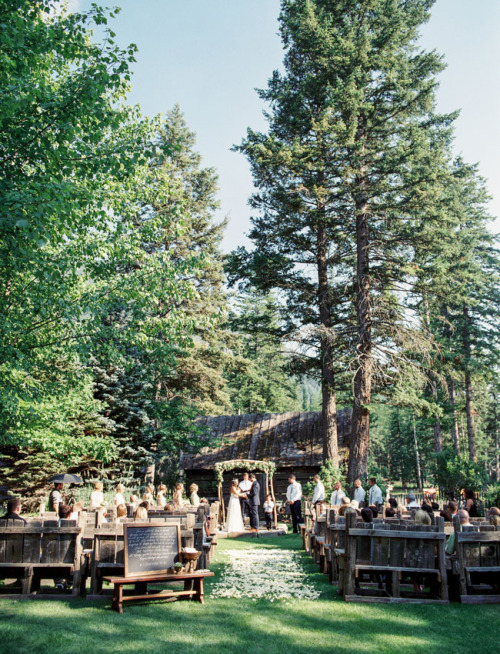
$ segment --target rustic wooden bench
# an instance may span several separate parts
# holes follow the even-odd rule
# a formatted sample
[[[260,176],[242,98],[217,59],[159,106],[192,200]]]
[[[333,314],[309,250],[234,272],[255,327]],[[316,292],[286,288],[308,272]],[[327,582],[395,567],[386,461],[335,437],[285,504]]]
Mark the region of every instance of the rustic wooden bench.
[[[134,601],[166,600],[179,599],[191,599],[204,604],[203,580],[207,577],[213,576],[214,572],[197,572],[192,574],[161,574],[152,576],[134,577],[104,577],[104,580],[113,584],[113,592],[112,609],[123,614],[123,603]],[[165,590],[148,592],[147,585],[151,583],[160,584],[170,582],[184,582],[184,590]],[[124,594],[124,586],[133,585],[134,589],[133,594],[129,595]]]
[[[346,533],[344,595],[345,601],[396,603],[431,603],[448,604],[448,597],[445,558],[445,536],[442,523],[434,526],[391,524],[356,524],[357,517],[349,512],[346,516]],[[415,579],[430,578],[430,592],[426,593],[410,588]],[[410,589],[401,587],[409,577]],[[368,575],[369,581],[362,586],[362,581]]]
[[[73,577],[73,585],[72,596],[80,595],[81,577],[81,556],[82,552],[81,537],[83,526],[74,521],[66,520],[50,520],[38,521],[34,520],[24,524],[17,520],[0,521],[0,579],[10,578],[21,579],[21,592],[8,594],[17,597],[40,595],[45,598],[61,598],[61,594],[41,594],[41,580]]]
[[[494,526],[475,523],[475,530],[469,529],[460,530],[460,526],[457,519],[455,525],[455,542],[460,591],[460,599],[462,603],[470,604],[489,603],[500,603],[500,528]]]

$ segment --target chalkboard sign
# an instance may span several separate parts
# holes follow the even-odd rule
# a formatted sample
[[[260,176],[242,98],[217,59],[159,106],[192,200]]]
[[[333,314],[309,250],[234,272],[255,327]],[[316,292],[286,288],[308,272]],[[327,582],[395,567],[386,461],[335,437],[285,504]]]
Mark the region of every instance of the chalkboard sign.
[[[156,524],[124,524],[124,555],[125,577],[152,575],[166,572],[170,568],[180,559],[179,555],[181,550],[180,537],[180,528],[178,524]]]

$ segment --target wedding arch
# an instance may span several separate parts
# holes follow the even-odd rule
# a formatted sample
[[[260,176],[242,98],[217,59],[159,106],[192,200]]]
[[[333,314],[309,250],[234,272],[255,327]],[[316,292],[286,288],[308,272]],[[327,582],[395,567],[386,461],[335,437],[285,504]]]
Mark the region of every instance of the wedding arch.
[[[218,497],[221,508],[221,514],[222,522],[225,523],[225,511],[222,486],[224,473],[236,469],[243,470],[247,472],[254,472],[256,471],[264,473],[266,477],[266,495],[270,492],[274,505],[274,524],[277,525],[277,512],[274,488],[273,478],[277,467],[275,463],[271,461],[260,461],[245,459],[236,459],[233,460],[215,463],[214,467],[214,471],[218,485]]]

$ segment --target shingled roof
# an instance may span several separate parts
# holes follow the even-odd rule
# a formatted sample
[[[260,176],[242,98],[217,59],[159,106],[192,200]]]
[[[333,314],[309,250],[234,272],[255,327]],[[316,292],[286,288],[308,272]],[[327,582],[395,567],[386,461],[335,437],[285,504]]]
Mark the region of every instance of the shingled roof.
[[[215,463],[237,459],[245,459],[266,461],[273,460],[278,467],[301,466],[317,466],[322,464],[322,444],[319,432],[321,412],[291,412],[279,414],[249,414],[200,418],[198,423],[208,427],[219,445],[213,448],[205,447],[197,455],[183,455],[181,459],[181,467],[186,470],[201,469],[212,469]],[[339,447],[342,446],[351,428],[351,411],[347,409],[338,412],[337,417]]]

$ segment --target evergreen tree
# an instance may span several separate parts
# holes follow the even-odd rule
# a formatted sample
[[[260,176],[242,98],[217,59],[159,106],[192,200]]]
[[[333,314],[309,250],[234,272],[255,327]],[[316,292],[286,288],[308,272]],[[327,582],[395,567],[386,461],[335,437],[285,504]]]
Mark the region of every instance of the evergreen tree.
[[[435,74],[444,67],[438,55],[416,50],[419,25],[427,20],[432,0],[411,0],[402,4],[383,0],[283,0],[280,19],[282,36],[286,51],[284,76],[276,71],[261,96],[271,104],[268,135],[249,132],[240,149],[249,158],[258,192],[252,197],[251,206],[260,212],[250,236],[257,248],[252,252],[236,252],[230,272],[250,277],[260,288],[279,288],[286,296],[290,330],[314,326],[322,375],[325,458],[336,458],[335,410],[336,367],[345,369],[348,355],[353,378],[353,415],[348,480],[366,475],[371,397],[374,374],[385,375],[398,367],[400,344],[409,348],[418,335],[405,327],[405,312],[401,302],[401,286],[410,282],[417,225],[438,195],[440,175],[446,176],[445,161],[451,118],[434,115]]]

